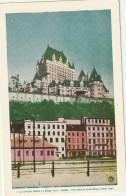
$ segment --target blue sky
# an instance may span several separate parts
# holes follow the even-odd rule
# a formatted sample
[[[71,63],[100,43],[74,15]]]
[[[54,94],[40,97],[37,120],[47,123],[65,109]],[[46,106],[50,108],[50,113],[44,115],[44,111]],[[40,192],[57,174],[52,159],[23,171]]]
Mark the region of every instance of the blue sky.
[[[110,92],[110,96],[113,97],[113,73],[112,50],[111,23],[111,10],[101,10],[97,11],[86,11],[64,12],[37,13],[28,13],[6,14],[7,40],[7,49],[8,71],[9,76],[19,74],[21,82],[25,80],[30,81],[32,80],[35,74],[36,70],[36,66],[37,60],[40,60],[46,49],[47,45],[60,51],[63,51],[67,58],[69,59],[70,63],[74,62],[76,71],[76,80],[82,68],[89,76],[93,68],[95,67],[97,71],[101,76],[107,88]]]

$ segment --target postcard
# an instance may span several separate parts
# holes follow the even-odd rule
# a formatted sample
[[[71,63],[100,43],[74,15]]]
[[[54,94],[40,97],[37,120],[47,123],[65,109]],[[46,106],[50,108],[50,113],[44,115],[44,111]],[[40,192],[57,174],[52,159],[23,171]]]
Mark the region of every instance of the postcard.
[[[1,69],[0,73],[1,97],[0,103],[1,109],[2,147],[4,190],[5,195],[28,195],[80,193],[114,192],[125,191],[126,178],[125,157],[123,102],[121,59],[119,4],[118,0],[87,0],[85,1],[70,1],[15,3],[0,4],[0,36],[0,64]]]

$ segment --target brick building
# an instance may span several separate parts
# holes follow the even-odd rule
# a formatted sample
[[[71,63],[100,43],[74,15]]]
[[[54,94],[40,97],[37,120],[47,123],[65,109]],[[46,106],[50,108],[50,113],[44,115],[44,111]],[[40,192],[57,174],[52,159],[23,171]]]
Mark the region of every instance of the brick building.
[[[86,156],[86,133],[85,129],[83,125],[67,125],[67,157],[82,157]]]

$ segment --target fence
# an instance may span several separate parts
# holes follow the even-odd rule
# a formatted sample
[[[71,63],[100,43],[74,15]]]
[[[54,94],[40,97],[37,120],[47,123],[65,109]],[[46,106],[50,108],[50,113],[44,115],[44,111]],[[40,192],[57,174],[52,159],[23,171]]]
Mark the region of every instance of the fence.
[[[87,177],[89,177],[92,172],[113,172],[117,171],[116,160],[90,160],[85,161],[58,161],[46,162],[46,164],[44,165],[40,162],[36,163],[36,173],[43,174],[51,174],[53,178],[55,175],[69,173],[69,174],[82,173],[86,173]],[[34,169],[34,165],[31,163],[25,163],[25,165],[23,165],[20,163],[19,163],[15,165],[13,163],[12,167],[13,171],[13,175],[18,176],[16,177],[20,178],[20,175],[28,175],[33,173]]]

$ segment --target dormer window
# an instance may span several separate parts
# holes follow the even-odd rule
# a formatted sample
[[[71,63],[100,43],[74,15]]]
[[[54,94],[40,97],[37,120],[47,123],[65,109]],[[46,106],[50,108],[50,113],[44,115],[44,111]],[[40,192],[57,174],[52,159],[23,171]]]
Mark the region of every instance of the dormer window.
[[[83,81],[80,82],[80,87],[81,87],[85,86],[83,85]]]
[[[62,62],[62,58],[61,55],[59,60],[61,61],[59,62]]]
[[[52,55],[52,60],[55,61],[56,59],[55,54]]]
[[[74,82],[72,80],[70,83],[70,86],[74,86]]]

